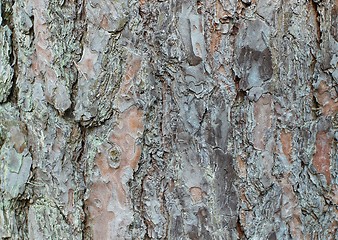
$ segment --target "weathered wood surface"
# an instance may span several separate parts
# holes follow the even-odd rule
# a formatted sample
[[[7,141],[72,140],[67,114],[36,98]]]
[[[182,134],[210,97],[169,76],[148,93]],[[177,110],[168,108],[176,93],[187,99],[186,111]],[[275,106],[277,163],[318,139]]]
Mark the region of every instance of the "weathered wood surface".
[[[89,0],[85,1],[27,0],[0,0],[0,235],[1,239],[270,239],[337,239],[338,173],[337,143],[338,139],[338,43],[337,22],[338,2],[334,0],[209,0],[157,1]]]

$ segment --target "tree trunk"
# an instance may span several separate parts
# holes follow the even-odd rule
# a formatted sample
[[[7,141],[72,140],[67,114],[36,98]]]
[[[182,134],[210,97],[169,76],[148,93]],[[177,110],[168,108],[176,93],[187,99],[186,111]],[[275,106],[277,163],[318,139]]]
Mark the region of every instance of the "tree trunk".
[[[1,0],[0,33],[0,239],[230,239],[338,239],[338,156],[337,151],[338,129],[338,43],[337,22],[338,2],[334,0],[205,0],[159,1],[87,0]]]

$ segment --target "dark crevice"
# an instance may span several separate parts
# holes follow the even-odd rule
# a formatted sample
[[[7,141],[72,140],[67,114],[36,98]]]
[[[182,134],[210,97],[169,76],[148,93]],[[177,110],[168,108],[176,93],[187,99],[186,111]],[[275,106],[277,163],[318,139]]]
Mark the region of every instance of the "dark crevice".
[[[26,239],[27,237],[28,236],[23,236],[28,233],[28,213],[30,204],[28,199],[24,197],[24,194],[22,194],[13,203],[13,205],[11,208],[11,209],[15,209],[15,218],[17,223],[19,237],[22,239]]]
[[[6,140],[6,135],[2,133],[1,128],[0,129],[0,152],[1,150],[1,149],[4,144]]]
[[[87,132],[87,129],[79,124],[80,125],[78,125],[81,130],[81,146],[79,150],[79,153],[76,159],[76,163],[81,165],[82,167],[81,162],[81,158],[82,160],[83,156],[85,145],[86,136]]]
[[[79,72],[76,67],[75,70],[76,68],[76,78],[74,82],[71,87],[70,92],[70,98],[71,104],[69,108],[64,112],[64,116],[65,120],[73,120],[75,116],[74,117],[74,112],[76,103],[75,100],[77,95],[78,87]],[[74,64],[76,66],[75,61]]]
[[[319,44],[322,42],[322,35],[320,21],[320,14],[318,10],[318,5],[320,4],[313,0],[310,1],[311,7],[312,7],[314,11],[314,15],[316,23],[317,35],[317,40]]]
[[[13,68],[13,70],[12,85],[9,96],[8,97],[9,100],[16,105],[17,105],[18,99],[18,92],[19,90],[17,86],[17,82],[19,70],[17,57],[16,56],[17,48],[15,40],[14,31],[12,33],[12,48],[11,57],[11,61]]]
[[[311,82],[310,87],[312,95],[312,104],[311,109],[313,118],[315,119],[319,117],[320,117],[321,113],[321,106],[317,99],[316,93],[318,93]],[[313,64],[317,63],[316,62],[316,60],[313,56]],[[312,81],[313,83],[313,80]]]
[[[62,208],[58,205],[56,201],[54,201],[55,206],[56,208],[59,212],[62,218],[65,223],[70,224],[70,223],[67,218],[65,214],[63,212]]]
[[[231,36],[236,37],[239,31],[239,25],[240,24],[236,23],[233,25],[230,35],[231,33]]]
[[[203,114],[199,120],[199,127],[196,132],[196,134],[202,134],[200,135],[204,134],[202,132],[203,127],[205,127],[203,123],[205,122],[205,118],[208,116],[210,116],[210,114],[208,114],[208,108],[205,108]]]
[[[317,100],[315,96],[313,96],[312,101],[312,112],[314,117],[317,118],[320,116],[320,112],[319,114],[320,109],[320,105]]]
[[[245,237],[245,233],[243,228],[240,222],[240,220],[239,215],[237,219],[236,227],[238,234],[239,239],[246,239]]]
[[[87,129],[79,124],[78,125],[81,130],[81,145],[76,159],[75,160],[75,166],[81,171],[80,174],[81,175],[85,186],[86,186],[86,166],[85,162],[82,161],[84,155],[84,151],[86,144],[86,139]],[[86,213],[86,206],[84,200],[84,198],[82,198],[82,205],[83,217],[82,222],[83,220],[83,225],[82,238],[83,240],[88,239],[87,236],[88,233],[87,228],[87,223],[88,217]],[[81,196],[84,196],[85,192],[85,188],[83,191],[83,195]]]
[[[35,35],[34,29],[34,25],[32,25],[31,29],[30,27],[28,34],[29,32],[29,36],[31,36],[31,39],[30,40],[32,44],[34,43]],[[34,24],[34,16],[33,14],[30,18],[32,23]]]
[[[312,75],[315,73],[315,69],[317,62],[316,56],[311,52],[313,51],[310,51],[311,57],[312,57],[310,65],[310,71]]]
[[[243,102],[247,94],[246,91],[240,88],[240,82],[241,78],[239,78],[239,77],[235,75],[234,79],[236,90],[237,95],[236,93],[235,103],[238,104],[239,104]]]
[[[2,21],[1,26],[6,26],[6,25],[11,28],[11,26],[12,20],[11,22],[12,17],[11,12],[12,14],[12,7],[14,3],[15,2],[7,1],[3,1],[1,5],[1,13]],[[8,6],[9,5],[11,6]]]
[[[12,84],[9,95],[8,95],[7,99],[16,105],[17,104],[18,94],[18,90],[16,86],[16,85],[18,74],[17,54],[16,53],[18,49],[18,45],[16,41],[16,34],[15,30],[14,25],[13,6],[15,2],[13,1],[7,1],[9,2],[4,2],[1,6],[2,22],[1,26],[6,26],[10,29],[11,33],[11,47],[10,56],[9,54],[11,66],[13,69],[13,76],[11,80]]]
[[[252,6],[250,5],[252,4],[251,1],[242,1],[243,5],[246,7]]]
[[[86,7],[85,9],[86,1],[84,0],[78,0],[77,9],[77,13],[79,16],[81,20],[85,20],[86,18]]]
[[[138,168],[137,170],[133,172],[133,180],[129,181],[129,186],[131,193],[131,201],[133,202],[132,207],[133,205],[133,216],[134,220],[132,224],[128,227],[132,233],[135,229],[140,229],[139,221],[142,217],[143,207],[142,200],[143,194],[144,196],[144,191],[143,187],[146,176],[145,176],[141,178],[140,175],[144,172],[147,167],[144,163],[142,155],[141,157]],[[143,223],[146,222],[144,221],[146,220],[142,219]]]
[[[71,106],[66,110],[65,111],[63,114],[63,118],[66,120],[70,120],[74,118],[74,114],[73,113],[74,109],[74,105],[75,105],[73,100],[72,97],[72,93],[71,96]]]

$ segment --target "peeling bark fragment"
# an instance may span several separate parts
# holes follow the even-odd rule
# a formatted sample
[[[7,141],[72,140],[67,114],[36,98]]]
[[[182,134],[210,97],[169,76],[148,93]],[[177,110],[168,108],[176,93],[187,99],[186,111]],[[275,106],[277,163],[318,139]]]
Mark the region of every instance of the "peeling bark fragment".
[[[93,25],[95,29],[102,28],[106,31],[112,33],[116,33],[122,30],[128,21],[128,7],[126,2],[122,1],[111,1],[89,0],[86,6],[87,8],[87,16],[89,20]]]
[[[278,16],[278,11],[276,10],[280,9],[282,3],[280,1],[276,0],[271,0],[265,1],[267,0],[263,0],[259,1],[255,1],[257,5],[257,8],[256,6],[258,16],[263,18],[263,20],[267,22],[270,25],[276,25],[276,23],[274,21],[277,16]]]
[[[270,50],[266,48],[263,52],[260,52],[250,48],[244,47],[241,51],[238,61],[243,72],[241,75],[240,88],[244,90],[247,90],[253,87],[258,87],[262,85],[264,81],[269,80],[271,77],[273,72],[272,69],[271,54]]]
[[[237,179],[237,175],[233,168],[232,164],[232,156],[229,154],[225,154],[220,150],[215,150],[212,156],[213,164],[214,162],[215,180],[214,185],[215,189],[216,199],[216,209],[220,212],[220,216],[215,216],[216,222],[221,225],[226,225],[230,229],[235,228],[237,219],[237,196],[236,191],[234,187],[234,183]]]
[[[264,150],[266,146],[269,128],[271,128],[272,124],[271,115],[272,110],[271,103],[272,98],[270,94],[266,94],[258,100],[255,104],[254,110],[254,114],[256,125],[253,132],[254,144],[255,148],[259,149],[260,150]]]
[[[8,103],[0,106],[0,188],[0,238],[19,238],[18,228],[17,224],[22,219],[18,215],[15,208],[10,207],[14,205],[24,209],[24,204],[17,204],[16,202],[24,193],[30,174],[32,163],[32,156],[28,147],[29,143],[28,142],[27,129],[24,122],[20,121],[18,109]]]
[[[317,91],[315,95],[318,102],[321,108],[323,115],[327,116],[330,115],[335,115],[338,111],[338,98],[337,93],[335,89],[328,87],[324,81],[320,81]]]
[[[3,120],[0,126],[0,130],[2,141],[0,158],[2,162],[1,166],[3,175],[1,176],[1,180],[2,190],[4,193],[3,197],[10,199],[15,198],[20,194],[23,193],[25,185],[28,180],[30,170],[32,162],[32,158],[30,153],[27,148],[27,131],[25,125],[20,121],[12,119],[7,121],[2,118]]]
[[[270,36],[270,28],[262,21],[258,20],[254,20],[247,23],[246,22],[241,25],[241,30],[236,38],[237,50],[237,57],[236,62],[237,64],[235,69],[236,75],[241,78],[240,83],[240,88],[243,90],[247,90],[253,87],[258,87],[262,86],[263,82],[271,79],[273,72],[272,61],[272,57],[268,40]]]

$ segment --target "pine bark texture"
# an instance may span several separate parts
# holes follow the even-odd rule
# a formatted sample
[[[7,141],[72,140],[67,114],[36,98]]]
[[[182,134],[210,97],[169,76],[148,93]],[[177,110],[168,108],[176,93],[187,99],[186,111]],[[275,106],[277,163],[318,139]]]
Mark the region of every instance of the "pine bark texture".
[[[184,0],[180,1],[130,0],[0,0],[0,235],[1,239],[217,239],[338,239],[338,160],[337,151],[338,129],[338,43],[337,20],[338,4],[337,0]]]

